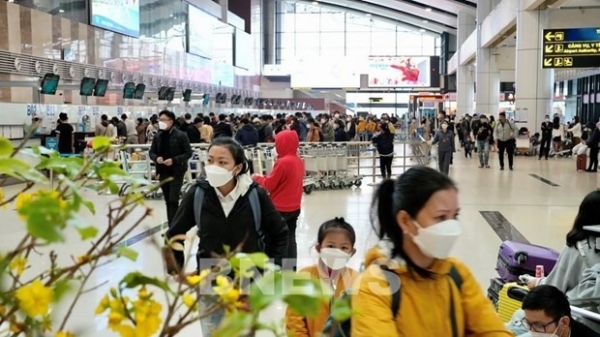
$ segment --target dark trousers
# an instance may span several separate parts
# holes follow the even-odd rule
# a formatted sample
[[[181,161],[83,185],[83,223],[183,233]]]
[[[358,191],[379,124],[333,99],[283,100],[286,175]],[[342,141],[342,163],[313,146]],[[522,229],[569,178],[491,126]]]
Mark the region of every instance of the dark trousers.
[[[381,174],[384,179],[389,178],[391,178],[392,172],[392,168],[393,156],[380,156],[380,166]]]
[[[452,151],[438,151],[438,163],[440,172],[441,172],[446,175],[449,175],[449,168],[451,163],[452,157]]]
[[[301,210],[290,212],[280,212],[280,213],[287,225],[288,229],[288,241],[287,250],[284,259],[282,267],[288,270],[296,270],[297,262],[297,252],[296,233],[297,223]]]
[[[173,220],[178,209],[180,196],[181,191],[183,183],[183,176],[178,177],[174,177],[170,182],[164,183],[161,187],[166,205],[168,223],[170,224]],[[162,177],[161,177],[161,180],[167,179]]]
[[[542,156],[545,156],[546,160],[548,157],[551,144],[551,139],[550,137],[546,137],[541,139],[540,148],[539,158],[542,158]]]
[[[598,159],[599,151],[600,149],[597,147],[590,147],[590,162],[587,170],[596,171],[598,167]]]
[[[506,151],[508,158],[508,163],[510,168],[514,167],[513,166],[513,164],[515,145],[515,140],[509,140],[505,141],[498,141],[499,163],[501,168],[504,168],[504,155],[505,151]]]

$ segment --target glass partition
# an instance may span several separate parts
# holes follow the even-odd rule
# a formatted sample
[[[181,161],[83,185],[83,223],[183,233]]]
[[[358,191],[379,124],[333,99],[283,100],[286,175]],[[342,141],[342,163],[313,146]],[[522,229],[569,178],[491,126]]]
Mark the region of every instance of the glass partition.
[[[390,22],[374,19],[366,15],[361,15],[347,12],[340,9],[303,3],[278,2],[276,21],[277,26],[276,37],[276,63],[281,64],[291,63],[298,59],[305,59],[319,57],[339,58],[344,56],[352,58],[363,58],[370,55],[438,55],[440,50],[436,45],[436,37],[416,31],[409,31]]]

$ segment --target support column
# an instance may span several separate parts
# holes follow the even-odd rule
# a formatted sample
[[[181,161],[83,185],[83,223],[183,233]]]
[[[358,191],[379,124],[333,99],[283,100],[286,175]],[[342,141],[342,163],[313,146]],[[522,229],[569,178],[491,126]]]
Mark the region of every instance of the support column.
[[[457,106],[456,113],[458,117],[468,114],[473,115],[474,91],[474,78],[471,65],[459,65],[457,69]],[[458,13],[458,23],[457,46],[458,59],[460,60],[460,48],[470,35],[474,31],[476,27],[475,17],[467,12],[462,11]]]
[[[476,110],[478,114],[494,115],[497,118],[499,107],[500,77],[495,58],[494,50],[490,48],[482,48],[481,33],[481,24],[498,3],[496,0],[484,0],[478,2],[477,11],[477,50],[476,63],[477,67],[476,88]]]
[[[531,133],[538,132],[545,115],[552,115],[553,84],[554,80],[554,71],[542,69],[541,52],[542,30],[548,25],[548,14],[547,10],[524,11],[521,7],[521,1],[519,6],[517,18],[516,68],[516,98],[515,105],[518,117],[523,115],[526,120],[521,126],[526,126]]]
[[[276,64],[276,24],[277,22],[276,17],[277,5],[276,0],[262,0],[263,34],[264,58],[264,64]]]

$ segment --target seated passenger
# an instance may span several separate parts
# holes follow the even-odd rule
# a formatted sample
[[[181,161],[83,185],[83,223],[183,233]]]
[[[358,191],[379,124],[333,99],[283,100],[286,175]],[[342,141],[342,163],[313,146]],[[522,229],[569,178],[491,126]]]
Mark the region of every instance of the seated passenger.
[[[307,274],[315,278],[319,278],[326,284],[330,284],[336,298],[340,296],[351,287],[359,272],[345,266],[356,251],[354,247],[356,237],[355,232],[351,225],[345,222],[344,218],[336,218],[322,224],[318,232],[318,241],[316,249],[320,256],[320,258],[317,264],[304,268],[299,272]],[[288,307],[286,314],[286,328],[288,335],[296,337],[307,337],[320,336],[330,314],[330,303],[323,304],[316,317],[311,318],[300,316]]]
[[[558,258],[556,265],[547,277],[539,279],[531,279],[528,283],[528,287],[531,289],[538,285],[551,285],[556,287],[561,291],[567,294],[568,298],[575,299],[581,297],[573,292],[582,279],[584,270],[593,266],[600,262],[600,246],[597,246],[597,238],[600,234],[593,232],[583,230],[584,226],[600,225],[600,212],[596,211],[600,208],[600,191],[596,190],[588,194],[581,203],[572,228],[566,237],[566,246],[561,252]]]
[[[512,336],[495,312],[491,302],[485,297],[480,286],[464,263],[448,256],[462,229],[457,219],[459,211],[457,187],[451,179],[429,167],[412,167],[395,180],[385,180],[379,188],[374,200],[373,214],[377,216],[379,238],[384,240],[380,242],[380,249],[371,251],[365,261],[367,268],[355,284],[351,298],[351,305],[357,312],[352,318],[351,337],[431,337],[435,336],[454,337],[468,336],[489,337]],[[383,273],[385,268],[400,278],[399,312],[392,312],[392,293],[399,290],[391,288]]]
[[[592,329],[573,319],[569,302],[565,294],[555,287],[544,285],[532,289],[523,300],[522,306],[525,316],[522,321],[523,325],[530,331],[531,336],[568,337],[600,337],[600,334],[593,331]]]

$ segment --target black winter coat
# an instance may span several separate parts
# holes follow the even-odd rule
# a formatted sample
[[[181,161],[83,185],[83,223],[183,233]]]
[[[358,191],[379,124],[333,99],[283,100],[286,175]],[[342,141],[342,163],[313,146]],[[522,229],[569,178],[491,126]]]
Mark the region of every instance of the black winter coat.
[[[251,189],[257,189],[259,199],[261,207],[261,230],[266,254],[277,263],[280,264],[287,248],[288,228],[280,213],[276,210],[266,191],[255,183],[252,184],[248,192],[239,198],[228,216],[226,217],[215,189],[206,180],[200,180],[195,186],[190,189],[184,197],[166,235],[169,238],[178,235],[185,234],[196,225],[194,206],[194,199],[196,188],[203,188],[205,192],[202,206],[201,219],[201,227],[198,233],[200,240],[197,257],[203,259],[210,259],[216,254],[217,256],[224,255],[224,245],[234,249],[243,242],[242,252],[247,253],[259,252],[259,236],[255,228],[253,211],[250,204],[249,193]],[[180,268],[184,265],[182,254],[175,254]],[[202,261],[198,261],[199,270],[210,268]]]
[[[169,131],[161,130],[157,133],[153,139],[149,153],[150,159],[156,163],[157,158],[163,156],[161,153],[161,143],[164,138],[161,136],[163,132],[170,132],[171,134],[169,138],[171,155],[173,162],[173,176],[178,177],[183,176],[188,168],[188,161],[192,156],[192,151],[189,140],[186,134],[175,128],[171,128]],[[161,170],[166,167],[157,163],[157,173],[161,174]]]

